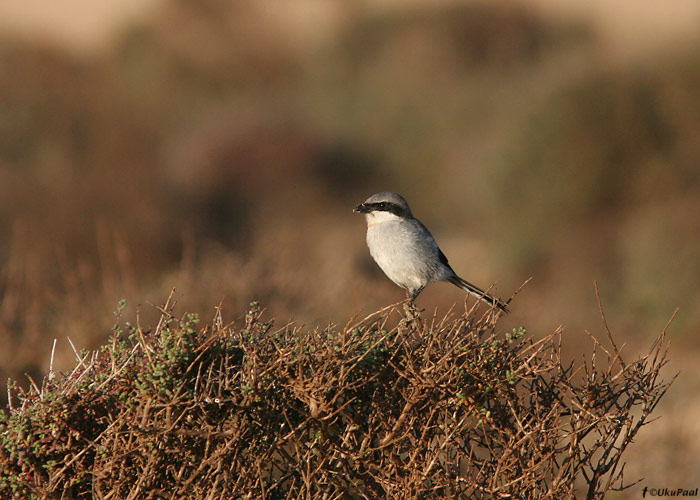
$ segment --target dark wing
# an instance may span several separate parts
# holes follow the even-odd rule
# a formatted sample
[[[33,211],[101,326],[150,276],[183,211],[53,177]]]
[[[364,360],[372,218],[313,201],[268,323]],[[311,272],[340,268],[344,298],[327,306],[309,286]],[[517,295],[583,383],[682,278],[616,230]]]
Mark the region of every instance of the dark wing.
[[[440,259],[441,263],[450,268],[447,257],[444,254],[438,246],[439,261]]]
[[[414,221],[420,226],[424,233],[425,237],[420,239],[419,243],[427,254],[433,253],[434,256],[436,251],[438,258],[442,264],[451,269],[451,267],[448,262],[448,260],[444,253],[440,249],[431,233],[420,220],[414,218]]]

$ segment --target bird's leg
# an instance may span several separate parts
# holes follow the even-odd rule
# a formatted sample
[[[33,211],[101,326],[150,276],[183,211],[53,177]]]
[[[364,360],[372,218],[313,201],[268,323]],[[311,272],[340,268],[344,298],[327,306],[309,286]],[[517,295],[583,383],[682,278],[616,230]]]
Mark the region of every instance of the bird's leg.
[[[420,314],[423,310],[418,309],[415,303],[417,297],[426,286],[423,286],[419,288],[412,291],[407,289],[406,291],[408,302],[404,307],[407,313],[408,313],[412,316],[417,317],[422,327],[422,323],[420,320]]]
[[[413,301],[410,300],[403,304],[404,312],[405,313],[399,324],[399,331],[408,331],[413,332],[413,335],[423,331],[423,322],[421,316],[422,311],[418,309]]]
[[[411,303],[414,303],[419,294],[420,294],[425,287],[426,286],[421,286],[421,287],[410,292],[410,299]],[[407,296],[408,294],[409,293],[407,289]]]

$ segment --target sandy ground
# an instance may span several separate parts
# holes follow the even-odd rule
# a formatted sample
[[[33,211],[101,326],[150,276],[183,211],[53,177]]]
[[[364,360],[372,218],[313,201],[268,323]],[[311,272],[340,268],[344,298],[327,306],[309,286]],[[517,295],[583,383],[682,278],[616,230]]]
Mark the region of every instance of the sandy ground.
[[[612,55],[631,57],[642,55],[674,45],[700,42],[700,3],[696,0],[669,0],[662,2],[650,0],[520,0],[532,5],[545,15],[589,19],[608,43]],[[62,45],[74,52],[88,54],[106,49],[124,28],[134,21],[156,15],[166,0],[63,0],[57,3],[46,0],[11,0],[0,3],[0,30],[17,36],[38,39]],[[347,5],[340,3],[331,3],[326,0],[299,0],[285,4],[263,0],[257,5],[269,13],[271,18],[278,19],[284,28],[295,31],[298,36],[317,40],[332,30]],[[427,0],[366,0],[362,6],[372,9],[404,8],[408,5],[418,6]],[[440,0],[444,4],[470,0]]]
[[[61,45],[73,52],[88,54],[101,51],[109,47],[111,43],[125,27],[137,20],[145,18],[156,13],[165,0],[62,0],[58,2],[47,0],[9,0],[0,2],[0,32],[22,38],[37,39],[44,42]]]

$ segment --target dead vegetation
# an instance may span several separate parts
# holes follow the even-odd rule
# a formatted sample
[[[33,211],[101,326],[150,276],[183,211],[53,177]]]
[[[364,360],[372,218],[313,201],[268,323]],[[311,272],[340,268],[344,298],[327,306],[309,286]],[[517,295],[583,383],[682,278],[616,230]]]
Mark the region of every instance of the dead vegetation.
[[[503,332],[491,310],[480,316],[475,310],[429,319],[410,306],[391,306],[343,328],[330,327],[307,332],[290,324],[276,330],[254,303],[240,324],[225,324],[219,308],[212,322],[201,328],[196,314],[175,318],[172,294],[155,329],[117,322],[111,342],[98,351],[76,353],[77,364],[69,374],[49,373],[43,383],[10,396],[10,411],[0,413],[0,498],[191,499],[225,498],[306,499],[511,498],[603,498],[608,491],[625,488],[623,452],[649,418],[670,384],[659,377],[666,355],[663,333],[645,356],[624,362],[610,335],[608,350],[593,337],[592,352],[580,363],[564,363],[560,357],[561,331],[537,339],[521,329]]]

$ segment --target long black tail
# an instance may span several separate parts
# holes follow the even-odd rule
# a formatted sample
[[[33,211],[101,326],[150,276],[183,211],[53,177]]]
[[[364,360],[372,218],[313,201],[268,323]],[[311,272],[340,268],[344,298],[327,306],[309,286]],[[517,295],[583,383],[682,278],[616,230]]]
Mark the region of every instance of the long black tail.
[[[476,286],[455,275],[451,278],[449,278],[449,282],[468,292],[472,295],[504,312],[508,313],[507,304],[500,300],[488,294]]]

